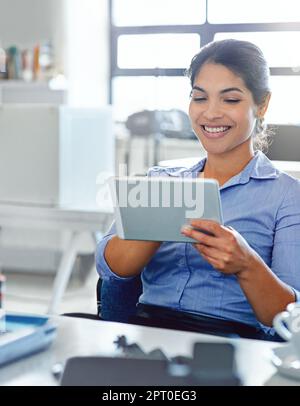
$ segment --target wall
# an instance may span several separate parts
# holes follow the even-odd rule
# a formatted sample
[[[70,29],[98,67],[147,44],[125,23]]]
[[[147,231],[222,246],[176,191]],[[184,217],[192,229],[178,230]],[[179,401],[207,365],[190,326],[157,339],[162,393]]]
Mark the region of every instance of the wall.
[[[59,69],[65,72],[69,82],[69,104],[79,106],[94,106],[106,104],[108,96],[109,47],[108,38],[108,0],[0,0],[0,46],[6,47],[14,44],[23,48],[32,47],[39,41],[51,40],[54,47],[56,64]]]
[[[107,0],[0,0],[0,46],[6,47],[14,44],[23,48],[32,47],[40,40],[52,40],[55,52],[55,58],[57,67],[66,74],[68,81],[68,104],[82,107],[106,105],[108,94],[108,70],[109,66],[108,43],[108,14]],[[4,267],[25,269],[33,271],[52,270],[57,266],[61,250],[66,244],[67,236],[54,232],[34,230],[0,230],[0,261]]]
[[[65,37],[64,26],[64,0],[0,0],[0,44],[5,47],[12,45],[16,45],[22,48],[33,47],[39,41],[51,40],[54,46],[57,66],[62,70],[64,65],[64,41],[61,40]]]

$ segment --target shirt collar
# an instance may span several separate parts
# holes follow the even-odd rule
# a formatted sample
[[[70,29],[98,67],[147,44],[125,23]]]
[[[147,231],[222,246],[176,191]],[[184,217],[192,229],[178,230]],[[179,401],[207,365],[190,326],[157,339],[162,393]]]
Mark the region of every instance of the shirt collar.
[[[279,177],[279,171],[275,167],[272,162],[268,159],[264,153],[260,151],[257,151],[252,159],[240,173],[240,183],[247,183],[251,178],[256,179],[274,179]]]
[[[260,151],[256,151],[254,156],[251,160],[242,171],[227,181],[221,188],[221,189],[238,184],[245,184],[249,182],[250,178],[257,179],[273,179],[278,178],[279,172],[274,166],[271,161],[267,158],[265,154]],[[206,156],[193,166],[189,168],[173,168],[167,172],[171,176],[196,177],[198,176],[198,173],[202,171],[206,162]]]

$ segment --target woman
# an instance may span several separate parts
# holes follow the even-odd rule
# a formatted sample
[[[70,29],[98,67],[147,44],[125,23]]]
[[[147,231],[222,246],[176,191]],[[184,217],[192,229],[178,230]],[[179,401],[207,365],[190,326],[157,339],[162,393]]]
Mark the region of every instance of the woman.
[[[142,273],[143,293],[140,298],[140,309],[151,312],[151,305],[196,315],[206,315],[222,320],[228,320],[243,323],[267,334],[272,332],[271,327],[274,316],[289,304],[300,299],[300,185],[299,181],[276,169],[258,147],[266,141],[263,121],[271,95],[268,83],[269,71],[267,64],[259,48],[249,42],[233,40],[225,40],[208,44],[193,58],[188,72],[192,88],[189,115],[195,133],[207,152],[207,157],[191,168],[151,168],[148,176],[196,176],[215,179],[219,181],[224,220],[224,226],[212,221],[196,220],[191,225],[210,232],[212,236],[184,227],[181,233],[195,239],[195,244],[183,244],[164,242],[123,241],[118,238],[113,227],[98,245],[97,268],[103,278],[128,278]]]

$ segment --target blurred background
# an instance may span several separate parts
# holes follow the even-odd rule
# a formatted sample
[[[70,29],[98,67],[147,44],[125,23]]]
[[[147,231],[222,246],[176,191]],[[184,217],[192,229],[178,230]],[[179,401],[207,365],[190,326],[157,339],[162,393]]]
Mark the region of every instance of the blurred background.
[[[276,131],[267,155],[281,168],[296,176],[300,176],[300,120],[299,105],[300,83],[300,10],[297,0],[142,0],[0,0],[0,268],[6,279],[5,307],[12,311],[61,313],[67,311],[96,312],[95,288],[97,279],[94,263],[94,251],[96,242],[106,230],[112,218],[99,191],[103,178],[109,174],[145,175],[148,167],[158,164],[192,163],[204,156],[204,151],[192,132],[187,114],[190,88],[184,73],[192,57],[205,44],[215,39],[234,38],[252,41],[262,49],[270,65],[272,96],[266,120]]]

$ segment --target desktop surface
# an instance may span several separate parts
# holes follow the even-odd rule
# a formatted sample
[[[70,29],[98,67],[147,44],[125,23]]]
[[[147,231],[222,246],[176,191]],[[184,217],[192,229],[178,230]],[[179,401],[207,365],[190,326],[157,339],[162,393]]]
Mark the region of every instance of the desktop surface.
[[[0,385],[53,386],[60,384],[53,374],[53,365],[64,364],[69,357],[82,356],[116,356],[121,355],[115,344],[117,337],[125,335],[129,343],[137,342],[145,352],[149,352],[157,348],[162,349],[167,356],[174,357],[178,355],[191,356],[194,342],[224,342],[230,342],[236,344],[236,357],[238,369],[245,385],[299,385],[300,381],[288,379],[278,374],[276,368],[272,365],[270,357],[273,347],[279,347],[278,343],[244,339],[227,339],[222,337],[179,331],[100,321],[96,321],[58,316],[52,318],[52,322],[58,326],[57,337],[49,349],[43,352],[13,363],[0,369]]]

